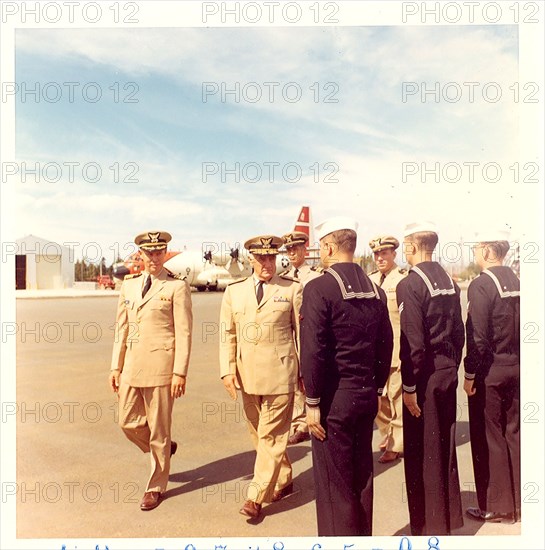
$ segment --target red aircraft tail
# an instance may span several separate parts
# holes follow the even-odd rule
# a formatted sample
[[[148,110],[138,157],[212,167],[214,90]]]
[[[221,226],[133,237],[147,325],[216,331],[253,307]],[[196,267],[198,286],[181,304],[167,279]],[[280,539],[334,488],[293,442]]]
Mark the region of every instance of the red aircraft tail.
[[[316,261],[319,259],[318,248],[315,247],[313,224],[312,220],[311,211],[309,206],[302,206],[298,217],[294,227],[294,231],[300,231],[304,233],[308,236],[308,247],[306,257],[311,260]]]

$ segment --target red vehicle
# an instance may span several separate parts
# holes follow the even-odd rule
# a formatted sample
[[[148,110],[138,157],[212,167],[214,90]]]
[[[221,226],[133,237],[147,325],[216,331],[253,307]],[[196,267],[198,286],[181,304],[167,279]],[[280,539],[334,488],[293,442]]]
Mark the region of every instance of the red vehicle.
[[[106,289],[111,289],[111,290],[115,289],[115,283],[112,278],[108,275],[101,275],[97,276],[97,283],[99,288],[103,290]]]

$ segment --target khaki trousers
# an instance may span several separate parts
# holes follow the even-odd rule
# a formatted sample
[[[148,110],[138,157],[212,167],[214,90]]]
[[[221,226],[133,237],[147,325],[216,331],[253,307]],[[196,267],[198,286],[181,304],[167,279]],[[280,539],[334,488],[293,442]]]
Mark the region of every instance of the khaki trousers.
[[[387,382],[384,388],[385,395],[379,397],[379,409],[375,421],[379,430],[384,437],[388,436],[386,451],[403,452],[403,431],[402,424],[403,408],[402,389],[401,372],[399,368],[391,368]]]
[[[150,452],[151,464],[151,473],[147,484],[146,491],[154,491],[165,492],[167,487],[170,465],[171,430],[172,408],[173,402],[170,385],[151,387],[133,387],[121,382],[119,390],[119,424],[128,439],[138,446],[145,453]]]
[[[294,404],[291,427],[291,433],[298,431],[305,433],[308,433],[309,429],[306,420],[305,397],[305,393],[299,389],[296,389],[294,396]]]
[[[248,490],[247,498],[259,504],[270,501],[274,491],[282,489],[292,481],[292,467],[286,452],[293,409],[294,394],[266,395],[255,395],[242,392],[243,405],[248,428],[257,454],[254,466],[254,474]]]

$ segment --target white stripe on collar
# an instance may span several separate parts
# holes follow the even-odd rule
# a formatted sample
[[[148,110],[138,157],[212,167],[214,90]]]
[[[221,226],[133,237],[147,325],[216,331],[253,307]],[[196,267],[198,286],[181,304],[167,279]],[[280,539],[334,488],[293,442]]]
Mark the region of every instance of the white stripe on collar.
[[[454,283],[449,275],[445,272],[450,281],[451,285],[451,289],[434,289],[432,284],[430,280],[426,274],[422,270],[416,266],[414,266],[410,269],[420,276],[426,285],[432,297],[440,295],[454,295],[456,292],[454,287]]]
[[[501,298],[516,297],[520,297],[520,291],[509,291],[502,289],[501,284],[499,280],[496,275],[487,269],[484,269],[482,272],[490,277],[494,282],[499,294]]]
[[[344,300],[348,299],[359,298],[369,299],[373,298],[380,299],[377,287],[373,281],[370,281],[373,286],[373,291],[367,292],[352,292],[347,291],[345,285],[340,276],[336,271],[331,268],[327,268],[325,272],[332,274],[335,278],[341,290],[342,295]]]

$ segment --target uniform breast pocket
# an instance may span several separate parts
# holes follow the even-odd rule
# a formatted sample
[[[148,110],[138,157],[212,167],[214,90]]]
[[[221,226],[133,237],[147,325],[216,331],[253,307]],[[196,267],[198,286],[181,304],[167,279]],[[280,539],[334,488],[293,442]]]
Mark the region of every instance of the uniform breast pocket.
[[[158,310],[169,311],[172,309],[172,301],[169,299],[162,299],[158,298],[156,299],[152,299],[149,304],[149,308],[154,310]]]
[[[292,308],[291,307],[291,302],[275,302],[272,307],[272,311],[279,312],[290,312]]]

